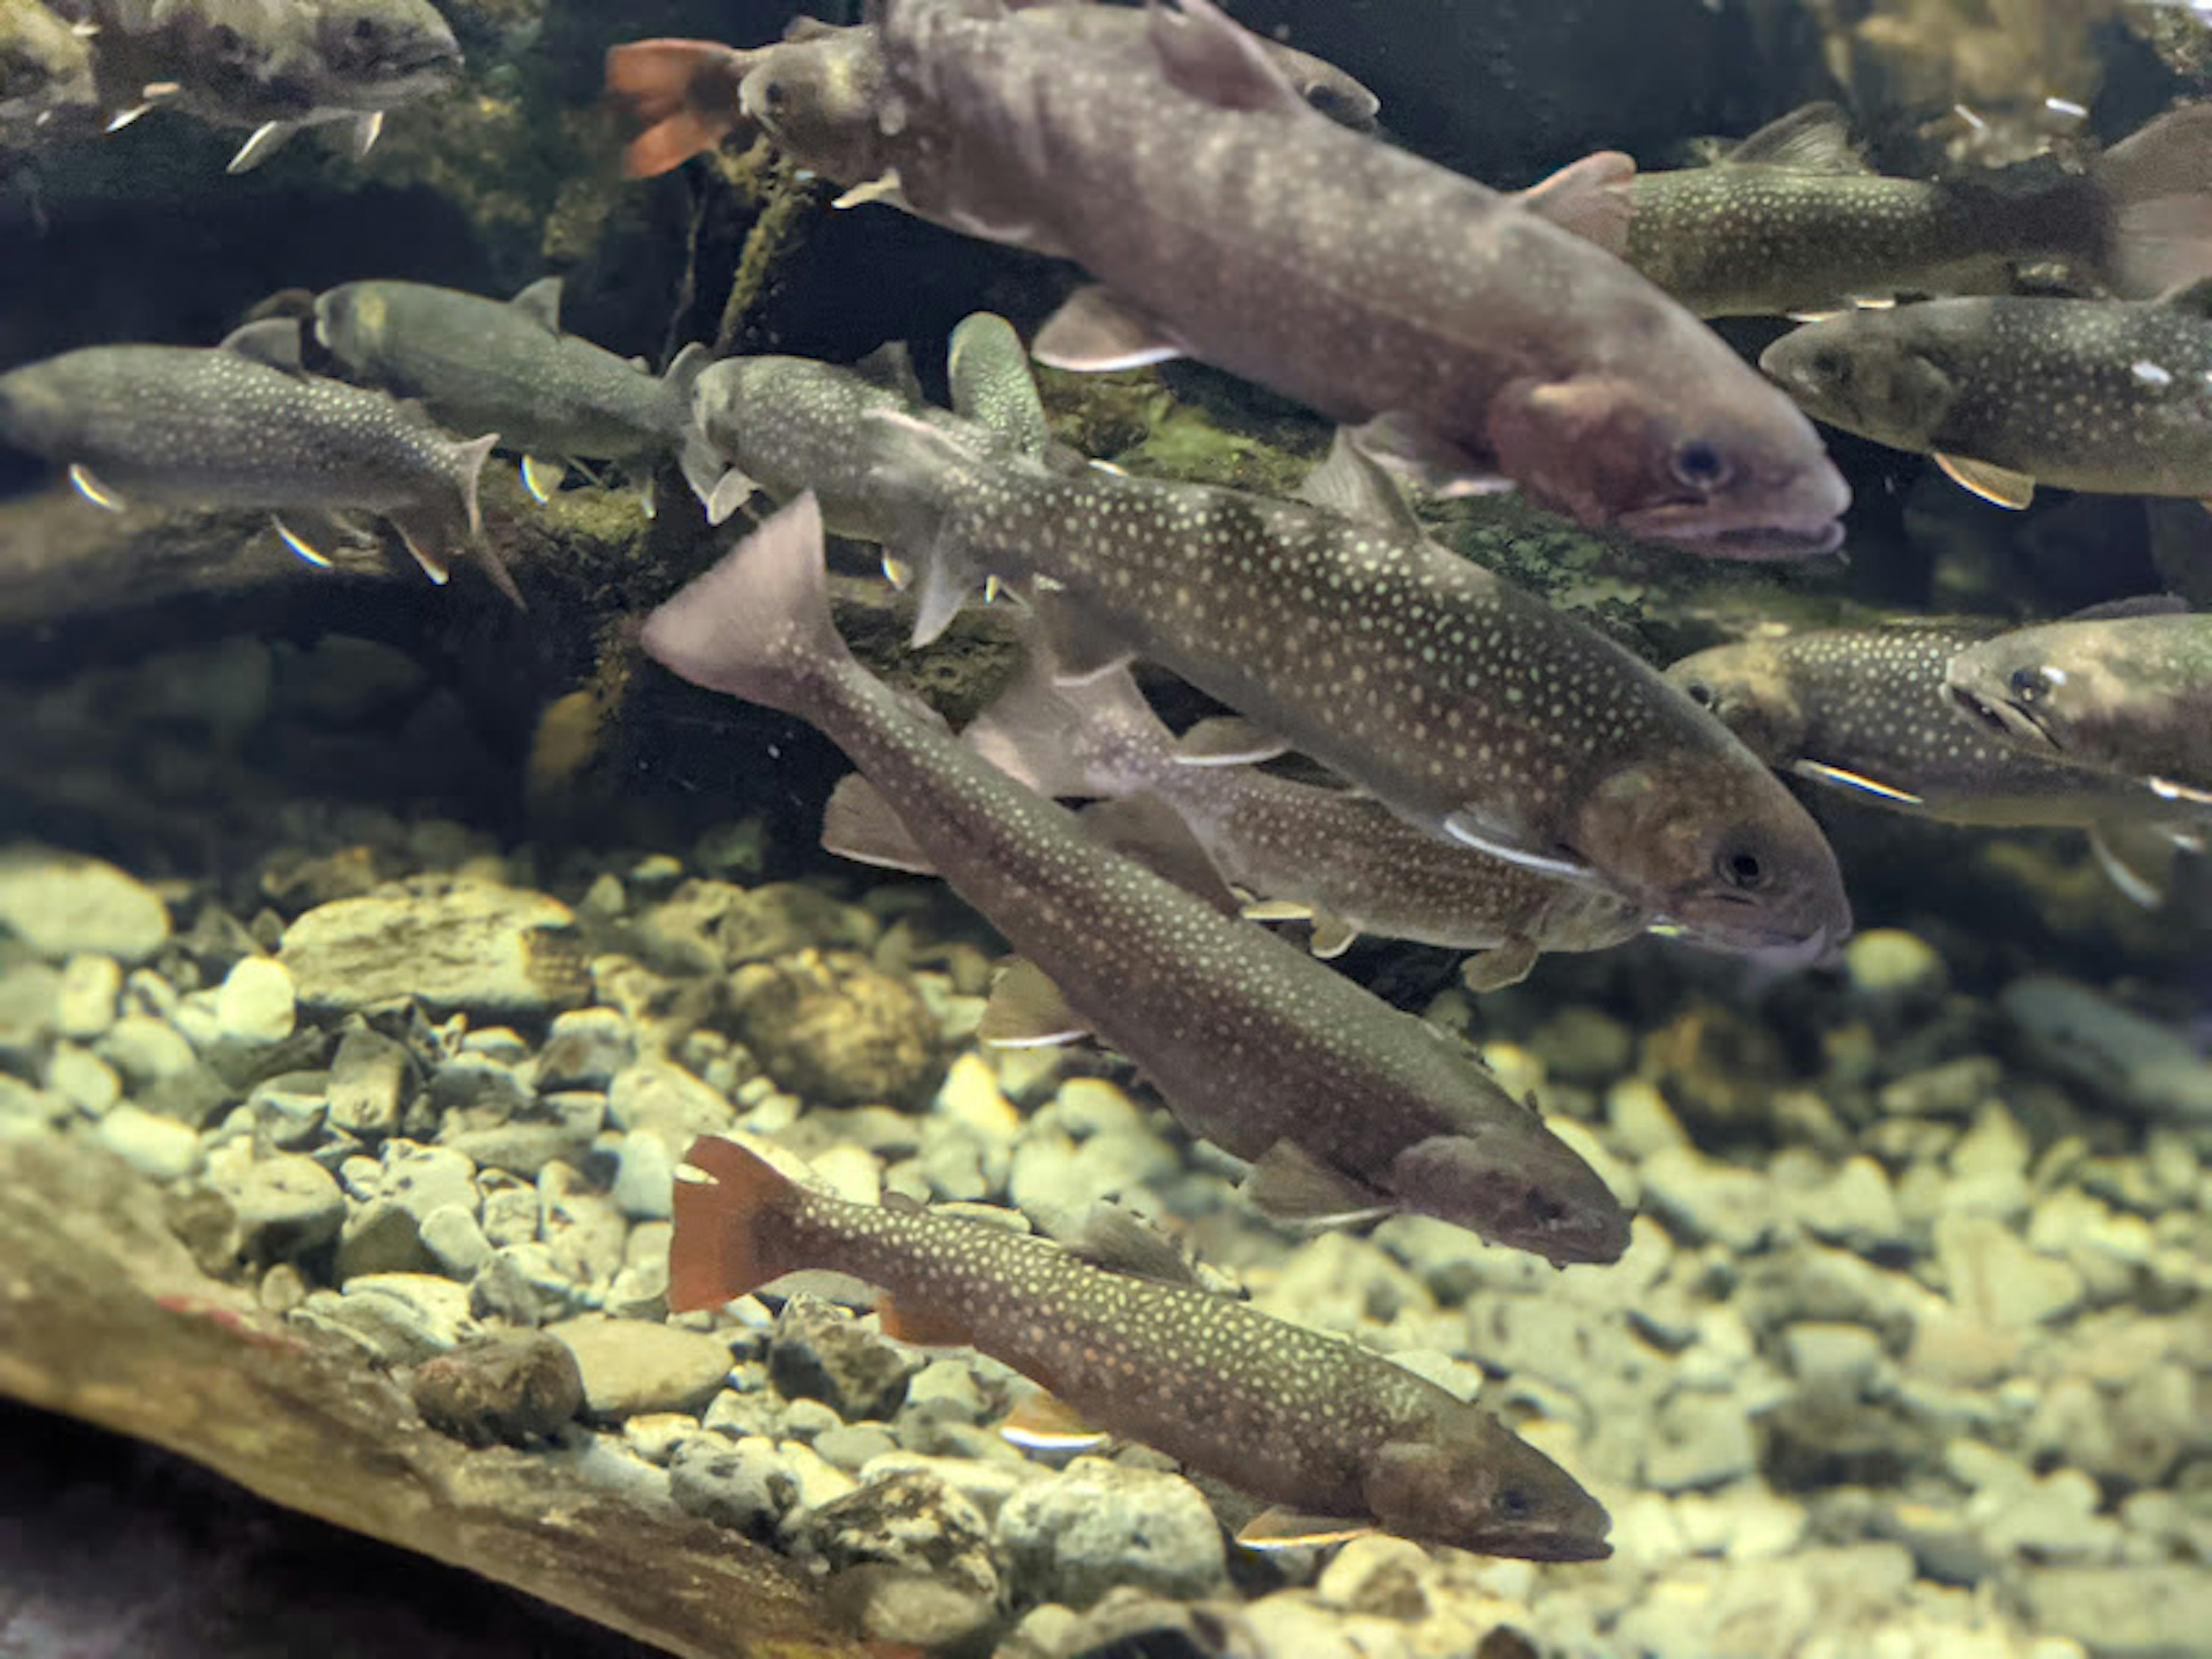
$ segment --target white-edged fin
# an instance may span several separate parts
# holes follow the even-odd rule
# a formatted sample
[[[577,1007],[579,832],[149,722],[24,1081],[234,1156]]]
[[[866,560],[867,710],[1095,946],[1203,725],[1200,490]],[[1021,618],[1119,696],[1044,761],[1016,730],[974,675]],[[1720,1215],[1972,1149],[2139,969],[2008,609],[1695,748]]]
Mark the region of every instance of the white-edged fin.
[[[1067,1245],[1073,1254],[1091,1265],[1121,1275],[1191,1289],[1203,1288],[1195,1267],[1171,1239],[1148,1221],[1117,1205],[1103,1201],[1093,1205],[1077,1236]]]
[[[1212,0],[1182,0],[1176,9],[1154,3],[1148,9],[1148,35],[1168,81],[1183,92],[1223,109],[1318,117],[1257,37],[1234,23]]]
[[[2144,909],[2161,908],[2170,896],[2178,851],[2174,842],[2154,826],[2109,824],[2093,827],[2088,835],[2089,847],[2100,867],[2121,895]]]
[[[1338,428],[1328,455],[1306,475],[1296,493],[1297,499],[1355,520],[1382,526],[1417,538],[1425,533],[1404,494],[1391,475],[1346,428]]]
[[[270,122],[256,129],[236,152],[226,167],[227,174],[240,174],[258,167],[280,149],[300,130],[300,124],[289,122]]]
[[[434,537],[419,527],[413,529],[396,517],[389,514],[408,551],[425,575],[435,585],[442,586],[450,583],[451,566],[441,547]]]
[[[1585,880],[1594,873],[1588,863],[1565,854],[1540,854],[1505,839],[1463,811],[1449,814],[1443,821],[1443,828],[1453,841],[1522,868],[1568,879]]]
[[[1035,338],[1031,353],[1036,361],[1050,367],[1076,372],[1110,372],[1145,367],[1178,358],[1186,354],[1158,321],[1095,283],[1078,289],[1043,325]]]
[[[1349,429],[1351,440],[1372,460],[1395,474],[1409,477],[1429,494],[1444,499],[1506,492],[1515,487],[1511,480],[1431,434],[1414,417],[1400,410],[1381,414],[1358,427]]]
[[[1785,313],[1786,319],[1802,325],[1827,321],[1850,313],[1844,310],[1802,310]]]
[[[1274,1505],[1259,1513],[1237,1531],[1235,1540],[1244,1548],[1261,1553],[1338,1544],[1379,1532],[1379,1527],[1373,1520],[1321,1516]]]
[[[1018,959],[1001,972],[994,985],[975,1034],[986,1046],[1003,1048],[1053,1047],[1079,1040],[1090,1034],[1091,1024],[1068,1006],[1059,989],[1036,964]]]
[[[1157,794],[1143,791],[1118,799],[1100,801],[1077,814],[1085,833],[1101,845],[1110,848],[1230,917],[1241,915],[1241,902],[1212,858],[1178,813]]]
[[[1918,808],[1926,806],[1925,798],[1918,794],[1848,769],[1811,760],[1800,759],[1791,763],[1790,771],[1802,777],[1902,806]]]
[[[1056,1397],[1041,1389],[1023,1398],[1000,1425],[999,1434],[1010,1443],[1031,1451],[1079,1451],[1094,1449],[1106,1443],[1111,1436],[1092,1425]]]
[[[1276,898],[1256,898],[1244,901],[1239,912],[1245,920],[1263,923],[1310,922],[1315,918],[1315,913],[1310,906],[1298,901]]]
[[[545,504],[558,492],[566,476],[567,469],[565,463],[547,460],[533,456],[526,456],[519,468],[525,491],[540,505]]]
[[[719,526],[735,514],[756,492],[757,487],[750,477],[734,467],[721,472],[702,499],[705,514],[710,526]],[[695,494],[698,484],[694,481]]]
[[[1291,743],[1240,715],[1212,716],[1197,722],[1174,742],[1174,757],[1179,764],[1194,767],[1232,767],[1255,764],[1290,753]]]
[[[2212,793],[2161,776],[2153,775],[2145,780],[2147,787],[2160,799],[2201,807],[2212,807]]]
[[[279,539],[285,547],[305,563],[321,568],[332,568],[332,561],[307,538],[294,530],[283,519],[271,516],[271,525]]]
[[[914,566],[888,549],[884,549],[880,557],[880,568],[884,579],[896,591],[903,592],[911,585],[914,576]]]
[[[916,614],[911,635],[911,644],[917,648],[927,645],[940,636],[981,583],[983,573],[954,550],[940,545],[919,560],[920,576],[916,589]]]
[[[1325,911],[1316,910],[1312,915],[1309,943],[1310,953],[1321,960],[1333,960],[1345,954],[1357,940],[1359,930],[1340,918]]]
[[[225,337],[216,348],[292,374],[304,374],[301,329],[296,320],[271,317],[246,324]]]
[[[104,130],[106,134],[112,135],[134,124],[157,106],[152,101],[145,101],[126,107],[116,112],[108,121]]]
[[[636,480],[636,491],[641,515],[648,520],[656,520],[658,514],[658,499],[653,478],[649,473]]]
[[[94,505],[108,511],[120,513],[127,510],[127,503],[123,498],[102,482],[82,463],[72,463],[67,470],[67,477],[70,484],[83,499]]]
[[[913,362],[911,351],[904,340],[891,340],[884,342],[852,364],[851,372],[869,384],[896,394],[909,404],[921,404],[927,400]]]
[[[1304,1224],[1328,1224],[1386,1213],[1394,1208],[1387,1198],[1349,1174],[1324,1164],[1311,1153],[1289,1141],[1278,1141],[1255,1161],[1241,1189],[1253,1206],[1273,1219]]]
[[[1723,164],[1760,165],[1797,172],[1838,175],[1866,175],[1872,171],[1852,137],[1844,112],[1833,103],[1823,101],[1807,105],[1761,127],[1733,147],[1722,158]]]
[[[380,110],[365,112],[356,118],[350,126],[349,133],[349,148],[355,160],[364,161],[373,150],[383,131],[386,112]]]
[[[1633,212],[1633,187],[1637,167],[1632,157],[1619,151],[1599,151],[1578,159],[1511,198],[1519,205],[1559,228],[1594,244],[1617,257],[1625,257]]]
[[[933,863],[911,837],[902,821],[878,791],[859,774],[852,774],[841,780],[830,793],[823,811],[821,844],[826,851],[855,861],[917,875],[936,875]]]
[[[1931,457],[1944,474],[1962,488],[1992,504],[2012,510],[2024,509],[2032,502],[2035,480],[2028,475],[1990,463],[1937,452]]]
[[[563,285],[562,279],[556,276],[550,276],[529,283],[509,301],[510,307],[520,315],[544,327],[549,334],[557,336],[560,331],[560,313]]]
[[[911,210],[903,193],[897,169],[892,168],[878,178],[851,187],[835,198],[831,205],[836,210],[848,210],[868,204],[881,204],[902,210]]]
[[[1525,935],[1517,935],[1490,950],[1470,955],[1461,963],[1462,981],[1472,994],[1485,994],[1522,981],[1533,969],[1540,954],[1536,940]]]

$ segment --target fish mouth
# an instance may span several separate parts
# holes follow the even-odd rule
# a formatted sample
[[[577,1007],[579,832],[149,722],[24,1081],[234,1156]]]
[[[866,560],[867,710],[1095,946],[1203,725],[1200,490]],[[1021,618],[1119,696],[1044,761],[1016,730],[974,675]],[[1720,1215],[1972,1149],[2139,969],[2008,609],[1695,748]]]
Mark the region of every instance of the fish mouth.
[[[2014,742],[2025,742],[2057,750],[2063,749],[2054,732],[2045,725],[2031,707],[2012,699],[1986,697],[1969,685],[1954,683],[1946,686],[1956,707],[1996,736]]]
[[[1714,556],[1748,562],[1778,562],[1807,560],[1837,553],[1845,536],[1843,525],[1832,520],[1814,529],[1806,530],[1784,526],[1742,526],[1704,532],[1692,526],[1682,529],[1631,527],[1638,533]]]
[[[1662,928],[1703,947],[1747,958],[1773,969],[1791,970],[1826,965],[1837,959],[1854,928],[1847,915],[1839,922],[1824,922],[1808,931],[1802,927],[1790,927],[1752,915],[1753,902],[1737,894],[1723,892],[1706,896],[1711,905],[1723,907],[1717,914],[1705,905],[1698,906],[1695,915],[1675,915],[1657,924]],[[1739,916],[1729,913],[1734,908],[1747,913]]]
[[[1620,522],[1631,534],[1678,544],[1711,556],[1756,562],[1780,562],[1810,559],[1838,552],[1845,537],[1841,518],[1851,502],[1850,489],[1834,464],[1824,456],[1799,462],[1794,470],[1776,468],[1759,475],[1749,475],[1733,489],[1708,495],[1678,495],[1626,513]]]
[[[1585,1562],[1608,1559],[1614,1551],[1605,1537],[1570,1530],[1534,1534],[1514,1533],[1494,1540],[1465,1546],[1476,1553],[1540,1562]]]

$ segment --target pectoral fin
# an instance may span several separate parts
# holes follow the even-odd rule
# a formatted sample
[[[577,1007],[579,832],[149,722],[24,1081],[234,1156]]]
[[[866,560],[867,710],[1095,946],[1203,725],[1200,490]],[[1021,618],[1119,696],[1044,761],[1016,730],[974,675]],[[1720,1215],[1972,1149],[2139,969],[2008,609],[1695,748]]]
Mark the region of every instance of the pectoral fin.
[[[1540,953],[1535,940],[1524,935],[1516,937],[1491,950],[1470,955],[1461,965],[1461,976],[1463,983],[1473,994],[1484,994],[1522,981],[1532,970]]]
[[[1089,1423],[1065,1402],[1042,1389],[1018,1401],[1000,1425],[1000,1433],[1008,1443],[1026,1449],[1062,1451],[1091,1449],[1104,1443],[1111,1436]]]
[[[1358,929],[1341,919],[1326,912],[1317,910],[1312,915],[1309,944],[1310,952],[1318,959],[1333,960],[1347,951],[1358,937]]]
[[[709,525],[718,526],[734,515],[754,494],[757,487],[753,480],[738,470],[733,468],[721,473],[702,500]]]
[[[1058,988],[1041,970],[1027,961],[1016,961],[1002,972],[994,986],[976,1032],[978,1040],[988,1046],[1007,1048],[1052,1047],[1073,1042],[1089,1035],[1091,1024],[1070,1007]]]
[[[2092,829],[2087,840],[2100,867],[2119,891],[2131,902],[2146,909],[2160,908],[2170,896],[2178,848],[2170,835],[2158,826],[2112,824]]]
[[[71,485],[82,498],[95,506],[108,511],[119,513],[127,510],[127,504],[122,497],[100,481],[89,469],[81,463],[72,463],[68,469],[67,477]]]
[[[1263,1552],[1336,1544],[1377,1532],[1380,1528],[1372,1519],[1315,1515],[1278,1506],[1265,1510],[1237,1531],[1235,1541],[1247,1549]]]
[[[300,129],[300,124],[289,122],[270,122],[255,130],[244,143],[226,167],[227,173],[233,175],[241,174],[259,166],[285,144]]]
[[[1291,750],[1289,742],[1246,718],[1233,715],[1211,717],[1196,723],[1175,742],[1174,757],[1180,764],[1194,767],[1231,767],[1254,764],[1279,757]]]
[[[1185,356],[1161,322],[1098,285],[1078,289],[1044,325],[1035,338],[1031,353],[1036,361],[1050,367],[1078,372],[1109,372],[1146,367]]]
[[[1348,428],[1338,428],[1328,455],[1306,475],[1296,493],[1297,499],[1358,521],[1387,526],[1396,532],[1418,536],[1425,533],[1401,489],[1384,467]]]
[[[1287,1141],[1278,1141],[1254,1164],[1242,1188],[1245,1196],[1261,1212],[1275,1220],[1310,1224],[1334,1224],[1387,1213],[1395,1207],[1385,1195],[1346,1173],[1327,1165],[1303,1148]]]
[[[270,524],[283,544],[303,562],[319,568],[332,568],[332,561],[315,545],[285,523],[283,519],[272,517]]]
[[[821,842],[824,850],[855,861],[921,875],[936,874],[932,860],[914,841],[881,793],[857,773],[840,780],[825,803]]]
[[[559,489],[568,470],[563,463],[545,460],[537,457],[526,457],[520,465],[520,475],[525,489],[533,500],[541,505],[546,504]]]
[[[1498,827],[1464,810],[1447,815],[1443,827],[1454,841],[1517,866],[1567,879],[1580,880],[1589,879],[1593,872],[1586,863],[1565,853],[1553,854],[1537,853],[1504,835]]]
[[[1814,781],[1901,806],[1921,808],[1927,805],[1923,796],[1854,771],[1810,760],[1801,759],[1791,763],[1790,769],[1797,775]]]
[[[2030,476],[1995,464],[1937,452],[1932,457],[1940,469],[1957,484],[1976,495],[1996,505],[2013,510],[2025,509],[2032,501],[2035,481]]]
[[[1571,163],[1512,198],[1520,206],[1620,258],[1626,254],[1633,207],[1633,186],[1637,166],[1632,157],[1620,151],[1600,151]]]
[[[1052,659],[1054,683],[1064,685],[1087,684],[1127,666],[1134,659],[1134,652],[1119,636],[1099,626],[1058,593],[1041,592],[1034,596],[1032,605],[1043,646]]]
[[[898,173],[895,167],[878,178],[851,187],[833,200],[832,207],[838,210],[848,210],[868,204],[881,204],[902,210],[912,210],[903,194]]]
[[[1071,1249],[1079,1258],[1102,1268],[1124,1275],[1187,1288],[1201,1287],[1194,1266],[1170,1239],[1149,1223],[1119,1206],[1102,1202],[1094,1206]]]

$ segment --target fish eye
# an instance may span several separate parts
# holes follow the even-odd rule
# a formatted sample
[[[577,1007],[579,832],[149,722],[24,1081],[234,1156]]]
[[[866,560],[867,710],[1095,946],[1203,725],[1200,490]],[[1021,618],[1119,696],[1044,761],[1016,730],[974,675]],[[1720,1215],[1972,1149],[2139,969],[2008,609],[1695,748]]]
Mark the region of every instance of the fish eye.
[[[1685,487],[1708,492],[1726,483],[1732,470],[1720,449],[1708,440],[1691,439],[1677,444],[1669,455],[1669,466],[1674,478]]]
[[[2027,666],[2014,670],[2008,679],[2008,685],[2014,697],[2021,703],[2032,703],[2042,696],[2048,688],[2045,676],[2038,670]]]
[[[1534,1512],[1535,1504],[1525,1488],[1517,1486],[1509,1485],[1499,1489],[1496,1496],[1495,1507],[1501,1517],[1510,1520],[1525,1519]]]
[[[766,112],[771,114],[780,112],[789,102],[788,88],[783,82],[778,79],[766,79],[761,89],[762,103]]]
[[[1684,687],[1685,694],[1694,702],[1703,708],[1710,709],[1716,706],[1717,699],[1712,687],[1702,681],[1690,681]]]
[[[1715,859],[1715,872],[1724,883],[1741,891],[1756,891],[1765,884],[1768,872],[1763,862],[1756,854],[1746,848],[1723,848]]]
[[[1814,353],[1810,359],[1809,367],[1814,375],[1823,380],[1838,384],[1848,383],[1850,377],[1850,360],[1842,354],[1832,349],[1824,349]]]

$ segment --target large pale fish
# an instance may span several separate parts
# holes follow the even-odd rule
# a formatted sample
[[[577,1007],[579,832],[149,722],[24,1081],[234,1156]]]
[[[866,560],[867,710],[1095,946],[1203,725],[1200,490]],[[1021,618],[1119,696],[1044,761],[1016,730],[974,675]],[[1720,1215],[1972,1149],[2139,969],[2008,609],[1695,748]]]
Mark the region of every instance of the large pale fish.
[[[972,1346],[1041,1382],[1049,1394],[1024,1403],[1006,1430],[1013,1439],[1077,1447],[1125,1433],[1275,1505],[1239,1531],[1255,1548],[1328,1541],[1378,1530],[1490,1554],[1541,1560],[1593,1560],[1608,1556],[1607,1513],[1565,1470],[1513,1434],[1493,1415],[1358,1345],[1272,1317],[1242,1302],[1199,1288],[1170,1244],[1120,1212],[1101,1211],[1074,1248],[970,1218],[855,1204],[807,1190],[733,1139],[708,1136],[693,1142],[676,1185],[669,1300],[677,1311],[709,1308],[797,1269],[832,1268],[879,1287],[883,1328],[898,1340]]]
[[[1045,976],[1016,971],[1002,980],[985,1036],[1014,1042],[1062,1040],[1088,1027],[1138,1065],[1185,1127],[1255,1165],[1249,1188],[1255,1203],[1278,1215],[1329,1216],[1393,1210],[1430,1214],[1559,1263],[1615,1260],[1628,1242],[1627,1217],[1595,1173],[1457,1042],[1436,1027],[1392,1008],[1297,947],[1226,910],[1094,840],[1072,814],[1000,772],[856,663],[832,628],[826,594],[820,517],[811,495],[803,495],[650,617],[642,637],[647,651],[687,679],[792,714],[822,729],[852,759],[933,867]],[[1189,846],[1199,883],[1218,880]]]

